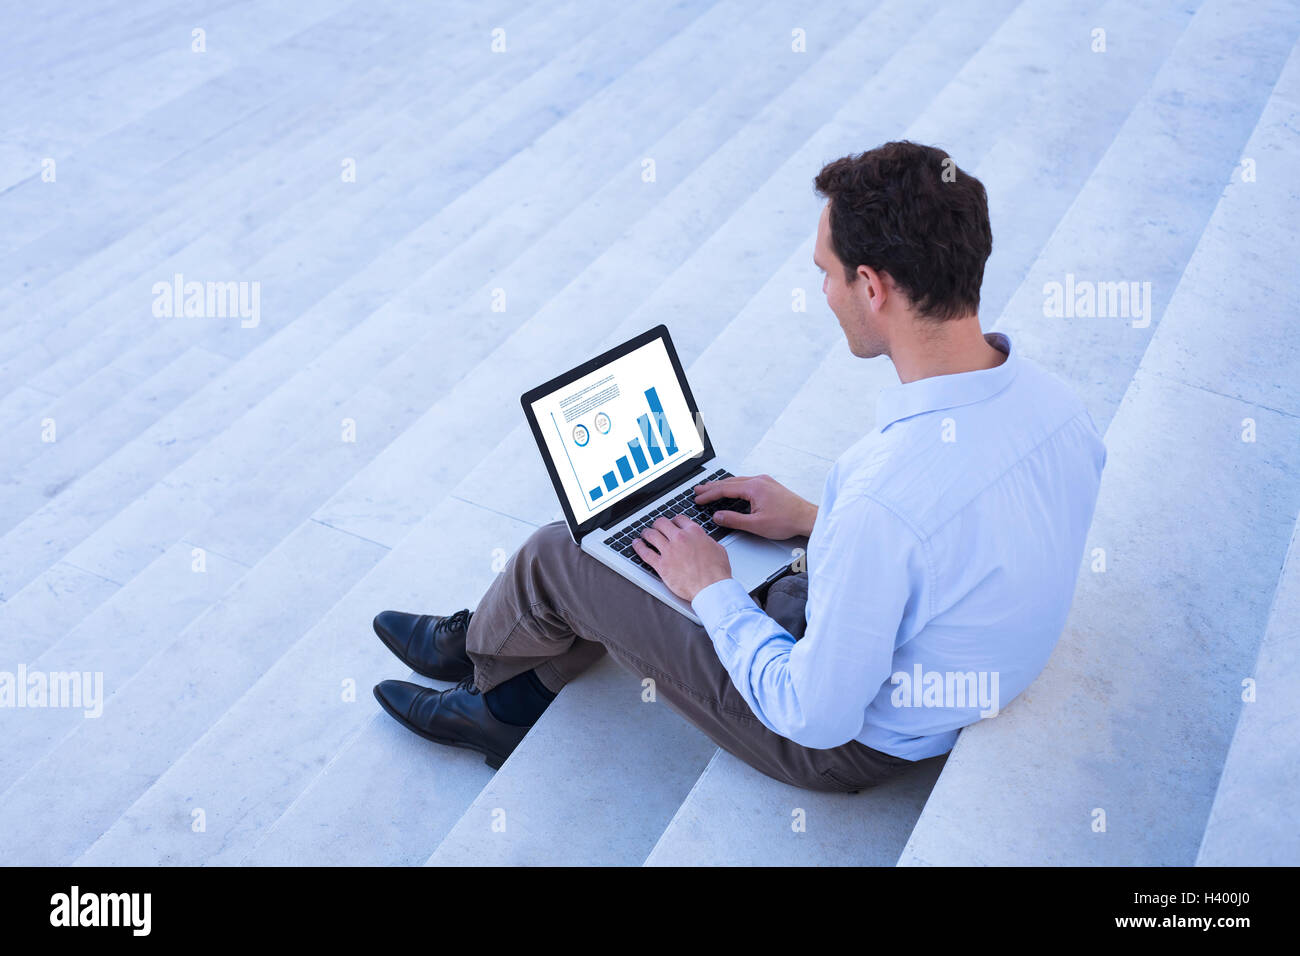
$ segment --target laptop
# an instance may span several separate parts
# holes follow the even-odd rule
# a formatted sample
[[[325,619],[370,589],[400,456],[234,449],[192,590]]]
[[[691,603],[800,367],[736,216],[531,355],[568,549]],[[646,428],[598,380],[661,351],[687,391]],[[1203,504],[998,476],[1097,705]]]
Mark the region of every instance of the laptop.
[[[696,505],[694,485],[735,475],[735,471],[715,454],[666,326],[660,324],[521,395],[521,404],[562,507],[571,537],[582,550],[697,623],[701,623],[689,603],[672,592],[631,544],[657,517],[685,514],[727,549],[733,575],[752,595],[788,570],[808,540],[802,536],[776,541],[714,524],[711,513],[720,509],[748,512],[748,501],[724,499]]]

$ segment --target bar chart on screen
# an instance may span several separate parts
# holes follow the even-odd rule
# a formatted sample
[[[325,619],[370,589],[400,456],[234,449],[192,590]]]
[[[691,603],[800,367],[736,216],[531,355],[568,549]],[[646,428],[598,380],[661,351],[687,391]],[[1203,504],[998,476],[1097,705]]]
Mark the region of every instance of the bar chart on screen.
[[[689,409],[666,350],[660,341],[652,341],[540,399],[532,406],[544,425],[547,446],[575,513],[592,514],[672,468],[682,459],[699,454],[703,443],[691,420]]]
[[[602,473],[600,483],[592,485],[588,491],[589,500],[595,502],[609,492],[636,484],[662,470],[659,466],[675,460],[679,449],[674,439],[672,430],[658,398],[656,390],[652,387],[645,390],[644,394],[649,412],[639,415],[636,420],[637,434],[626,441],[626,454],[619,455],[613,462],[614,467]],[[582,481],[571,454],[570,463],[576,480]],[[590,440],[579,443],[575,438],[575,446],[586,448]],[[597,418],[604,417],[608,423],[609,418],[602,413]],[[585,434],[585,426],[579,426]],[[554,426],[559,429],[558,421]]]

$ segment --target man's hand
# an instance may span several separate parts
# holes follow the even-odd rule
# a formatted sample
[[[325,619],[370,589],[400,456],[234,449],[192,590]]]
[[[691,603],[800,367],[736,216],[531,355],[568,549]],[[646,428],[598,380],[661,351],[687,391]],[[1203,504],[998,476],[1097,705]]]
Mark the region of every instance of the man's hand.
[[[692,601],[699,591],[711,584],[731,577],[732,573],[726,549],[710,537],[703,527],[683,515],[674,515],[671,519],[664,517],[657,518],[632,544],[637,554],[652,567],[670,590],[687,601]]]
[[[817,506],[798,495],[766,474],[757,476],[734,476],[697,485],[695,499],[697,505],[724,498],[735,498],[747,500],[751,506],[748,514],[727,510],[717,510],[713,516],[714,522],[723,527],[740,529],[772,540],[782,540],[799,535],[810,536],[819,510]]]

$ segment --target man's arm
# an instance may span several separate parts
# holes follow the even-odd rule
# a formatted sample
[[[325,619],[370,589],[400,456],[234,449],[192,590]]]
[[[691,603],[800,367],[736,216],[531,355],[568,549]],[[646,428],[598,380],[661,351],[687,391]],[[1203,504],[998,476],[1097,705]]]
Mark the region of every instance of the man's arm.
[[[829,749],[853,739],[861,731],[865,710],[892,672],[892,659],[901,622],[914,607],[927,573],[921,543],[909,526],[888,509],[868,497],[858,496],[837,502],[819,536],[815,567],[809,569],[808,630],[798,642],[754,602],[734,578],[718,581],[699,591],[692,602],[733,682],[760,721],[771,730],[807,747]]]

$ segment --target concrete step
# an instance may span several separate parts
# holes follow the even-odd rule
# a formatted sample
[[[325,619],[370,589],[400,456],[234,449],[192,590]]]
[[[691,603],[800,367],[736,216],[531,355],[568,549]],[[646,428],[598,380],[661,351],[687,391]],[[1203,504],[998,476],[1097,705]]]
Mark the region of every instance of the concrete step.
[[[48,561],[98,527],[116,511],[228,428],[232,413],[258,404],[288,367],[295,367],[339,338],[339,324],[331,326],[319,309],[302,314],[290,309],[295,320],[288,326],[298,334],[269,336],[275,320],[266,320],[252,332],[261,333],[269,347],[258,349],[258,363],[243,363],[180,406],[175,412],[123,446],[113,457],[79,477],[69,490],[48,503],[41,503],[33,482],[27,481],[19,491],[39,507],[0,541],[0,594],[8,595],[53,562]],[[392,273],[402,260],[392,256],[356,277],[376,303],[392,297],[394,287],[411,276]],[[280,291],[264,297],[266,312],[275,317],[276,301],[292,302],[295,288],[311,294],[311,276],[293,275],[297,253],[287,249],[280,256],[284,286],[266,286]],[[338,324],[353,322],[361,303],[355,298],[337,298],[329,303],[329,318]],[[508,137],[526,135],[513,130],[500,133],[497,148],[509,151]],[[477,121],[485,134],[494,129],[490,113]],[[434,181],[438,189],[450,193],[456,180]],[[600,52],[600,36],[583,42]],[[651,31],[638,31],[641,39],[657,36]],[[229,472],[231,459],[220,463]],[[21,514],[22,504],[14,504],[12,509]],[[628,23],[615,24],[628,33]],[[430,221],[429,230],[444,223]],[[418,251],[408,246],[408,258]],[[667,29],[659,19],[657,29]]]
[[[103,717],[83,720],[0,794],[0,857],[38,866],[70,863],[98,838],[186,747],[335,602],[339,594],[373,567],[388,549],[310,521],[259,564],[258,573],[244,576],[222,601],[204,613],[120,685],[106,688]],[[173,807],[172,812],[192,824],[187,807]]]
[[[1227,76],[1237,67],[1227,58],[1251,37],[1253,63],[1292,53],[1249,141],[1231,156],[1256,157],[1275,173],[1252,182],[1232,181],[1221,197],[1107,433],[1109,458],[1072,614],[1054,656],[1033,687],[998,716],[963,731],[902,855],[902,864],[1027,864],[1190,865],[1195,862],[1238,712],[1242,677],[1251,673],[1300,499],[1300,475],[1293,456],[1300,434],[1299,352],[1272,311],[1299,291],[1278,244],[1297,211],[1297,189],[1281,171],[1295,147],[1296,94],[1300,61],[1275,7],[1245,25],[1223,5],[1209,4],[1198,13],[1181,48],[1197,62],[1221,49]],[[1225,337],[1222,315],[1232,313],[1245,328]]]
[[[527,26],[538,14],[529,8],[517,16],[497,18],[499,8],[486,4],[440,16],[435,27],[426,28],[418,13],[392,16],[400,34],[380,37],[385,59],[377,63],[374,51],[348,33],[351,45],[340,48],[322,29],[292,39],[282,51],[259,62],[258,69],[277,90],[241,122],[233,122],[195,147],[149,170],[150,190],[128,189],[95,194],[78,212],[110,238],[108,245],[69,268],[44,270],[0,291],[0,326],[16,326],[0,337],[0,383],[13,377],[13,351],[66,332],[73,318],[99,305],[99,324],[87,326],[93,337],[104,331],[103,312],[108,293],[136,280],[150,286],[169,257],[199,236],[215,233],[237,237],[236,230],[264,220],[301,195],[308,177],[337,179],[341,155],[389,140],[396,132],[390,125],[405,103],[436,91],[448,102],[463,92],[483,56],[476,41],[494,20],[510,30]],[[50,193],[31,185],[6,192],[3,202],[16,218],[49,218]],[[54,262],[65,253],[59,235],[85,226],[69,214],[48,234],[47,255]],[[321,83],[319,68],[303,71],[294,47],[318,50],[330,57],[327,82]],[[447,76],[421,69],[436,49]],[[40,295],[41,323],[35,326],[28,304]],[[50,343],[51,355],[62,354],[62,337]],[[359,36],[371,37],[377,24],[373,22]],[[219,85],[210,92],[214,98],[225,98]],[[565,7],[550,12],[564,21]],[[215,154],[223,158],[219,169],[212,168]],[[242,211],[236,218],[228,214],[230,207]]]
[[[248,567],[210,550],[196,566],[195,544],[182,540],[166,550],[138,577],[122,586],[115,583],[94,611],[48,644],[37,639],[40,629],[27,630],[21,621],[4,621],[15,625],[12,632],[6,631],[5,650],[7,659],[27,663],[28,671],[102,674],[104,694],[116,694],[138,672],[170,645],[194,621],[225,598],[248,571]],[[39,759],[85,723],[83,709],[32,709],[6,727],[6,745],[0,752],[0,792],[9,786]],[[116,717],[111,704],[103,717],[94,719],[113,721]],[[194,679],[177,677],[172,687],[184,686]],[[249,593],[245,589],[234,592],[242,597]],[[75,569],[59,568],[65,575]]]
[[[0,603],[0,634],[5,635],[4,646],[11,661],[30,662],[96,608],[108,600],[122,587],[123,583],[88,572],[65,561],[60,561],[47,570],[38,580],[6,602]]]
[[[266,754],[267,761],[296,769],[312,765],[305,758],[288,761],[270,757],[269,748],[291,749],[301,757],[310,749],[322,763],[352,729],[348,710],[329,709],[330,700],[317,698],[312,676],[322,664],[337,664],[338,658],[320,659],[320,633],[329,634],[362,665],[365,660],[376,657],[391,664],[391,657],[367,632],[370,619],[380,605],[375,587],[382,591],[413,573],[409,554],[395,555],[374,570],[372,588],[361,587],[336,608],[208,733],[153,786],[102,839],[89,858],[128,858],[182,860],[191,852],[206,860],[210,856],[183,833],[160,831],[142,839],[140,820],[160,820],[160,807],[174,805],[176,794],[235,785],[241,802],[239,833],[232,833],[233,820],[221,831],[210,829],[213,838],[224,832],[235,842],[220,847],[219,858],[241,852],[240,836],[258,830],[257,814],[286,806],[307,781],[292,789],[273,775],[257,781],[226,776],[211,780],[212,752],[226,752],[231,735],[245,742],[244,749]],[[298,712],[308,707],[325,706],[326,711],[317,715],[310,739],[300,740],[300,724],[296,721],[285,726],[284,732],[267,731],[252,745],[245,724],[265,728],[267,713],[283,710],[282,699],[299,695]],[[615,308],[627,289],[610,287],[607,304],[589,288],[586,301],[590,306]],[[457,539],[444,520],[421,525],[444,542]],[[729,30],[737,57],[743,54],[746,31]],[[555,505],[543,472],[538,474],[537,487],[547,494],[548,513]],[[441,551],[428,539],[417,543],[415,553],[427,555]],[[679,149],[692,131],[688,125],[672,134],[683,143],[664,143]],[[481,521],[465,523],[464,539],[481,530]],[[413,593],[428,576],[421,567],[419,580],[412,580]],[[466,507],[463,501],[449,499],[453,513]],[[707,33],[696,33],[699,44],[712,45]],[[358,634],[364,635],[362,648],[346,649],[358,641]],[[474,452],[466,451],[462,465],[472,463]],[[764,34],[757,30],[750,39],[761,43]],[[757,87],[751,77],[747,88],[751,94]],[[464,414],[474,415],[473,406],[466,406]],[[761,16],[751,26],[765,26]],[[371,675],[368,686],[378,678]]]
[[[200,18],[184,17],[138,55],[123,55],[111,68],[81,85],[74,81],[63,87],[57,111],[15,101],[16,120],[27,143],[40,144],[42,157],[65,158],[99,137],[105,137],[149,114],[184,125],[194,104],[185,100],[204,84],[253,61],[264,51],[358,0],[326,0],[310,7],[277,8],[247,3],[210,11]],[[105,166],[85,166],[84,171],[106,187],[126,181],[125,173]],[[190,34],[201,18],[211,40],[204,53],[192,51]],[[18,171],[1,189],[41,173],[39,160]],[[158,140],[150,137],[155,150],[164,148]]]
[[[290,391],[277,390],[273,404],[263,399],[252,418],[247,418],[169,476],[161,488],[152,489],[73,552],[79,566],[111,571],[111,576],[127,577],[165,544],[161,534],[155,543],[140,540],[140,532],[154,533],[152,529],[207,520],[210,503],[200,500],[218,476],[232,487],[243,488],[247,479],[279,449],[292,444],[304,411],[298,403],[281,401],[287,396],[315,395],[325,390],[327,397],[335,377],[346,386],[359,376],[374,375],[377,364],[365,356],[381,349],[390,354],[405,346],[406,332],[391,323],[427,324],[425,309],[407,303],[379,317],[386,325],[367,330],[365,339],[345,337],[331,345],[332,364],[308,366],[308,379],[296,378]],[[262,534],[266,516],[259,512],[254,522],[212,523],[212,532],[232,538],[231,530]],[[529,261],[531,286],[544,289],[544,273],[564,267],[535,257]],[[466,373],[476,352],[470,351],[459,361],[445,355],[430,362]],[[277,372],[291,357],[285,353],[264,356],[268,376]],[[456,341],[469,350],[491,349],[491,332],[484,331],[484,342],[462,337]],[[428,389],[429,383],[419,383],[417,376],[428,378],[427,365],[409,371],[411,389]],[[362,431],[362,442],[346,447],[351,450],[381,439],[384,435],[372,429]],[[670,234],[680,230],[679,222],[669,215],[658,228]],[[336,419],[327,423],[331,443],[335,442],[338,426]],[[267,476],[279,484],[266,495],[275,495],[283,481],[272,473]],[[678,199],[676,209],[689,210],[688,199]],[[328,401],[341,402],[345,392]],[[399,406],[393,413],[410,414]],[[308,480],[319,480],[320,475],[309,475]],[[247,501],[234,507],[247,509]],[[530,268],[535,262],[542,271]]]
[[[1287,0],[1262,4],[1244,18],[1236,5],[1219,1],[1202,3],[1175,48],[1119,132],[996,323],[997,328],[1016,338],[1024,355],[1039,360],[1081,393],[1098,428],[1105,431],[1205,228],[1225,180],[1235,165],[1297,35],[1295,4]],[[1150,282],[1150,314],[1141,318],[1057,318],[1044,315],[1047,282],[1067,283],[1067,276],[1090,282]],[[1204,67],[1214,62],[1214,82],[1206,82]],[[1136,35],[1127,42],[1146,43]]]
[[[67,373],[83,383],[61,399],[58,408],[51,408],[23,423],[22,431],[14,435],[16,471],[19,463],[38,453],[49,459],[51,447],[32,437],[40,434],[41,422],[46,418],[53,418],[58,424],[60,435],[66,437],[69,425],[89,416],[97,416],[96,444],[101,449],[110,449],[144,430],[151,420],[127,412],[108,403],[98,403],[99,390],[93,386],[101,374],[82,377],[96,366],[77,362],[71,370],[59,370],[65,363],[56,362],[34,381],[41,391],[58,391],[66,385],[58,379]],[[61,488],[71,479],[101,459],[81,443],[63,448],[65,462],[61,465],[43,460],[41,468],[17,481],[31,488]],[[165,370],[179,361],[168,356],[154,356],[157,362],[139,363],[130,373],[116,365],[100,368],[113,376],[148,375],[156,364]],[[141,338],[138,322],[124,323],[123,334],[128,340]],[[29,492],[27,499],[19,496],[9,506],[9,510],[20,511],[34,500]],[[565,22],[561,17],[552,24],[552,29],[563,29]],[[192,381],[192,388],[196,389],[203,384],[203,379],[195,377]],[[153,406],[161,413],[171,406],[158,403]],[[179,349],[187,348],[182,337],[175,346]],[[184,395],[173,395],[173,405]]]
[[[309,491],[318,485],[329,492],[334,474],[351,474],[384,443],[384,437],[412,414],[398,405],[381,422],[385,430],[364,429],[359,443],[339,443],[337,419],[322,424],[329,439],[317,452],[323,457],[311,460],[290,479],[274,454],[276,447],[292,446],[306,416],[316,417],[313,402],[328,406],[341,402],[350,383],[375,375],[382,365],[368,355],[382,359],[404,347],[408,334],[380,325],[361,336],[344,336],[329,349],[333,363],[316,362],[261,402],[230,431],[170,475],[162,488],[155,488],[81,544],[74,552],[75,560],[111,569],[111,574],[128,580],[155,552],[171,542],[166,530],[193,521],[189,535],[212,549],[252,565],[320,502]],[[475,256],[489,258],[489,249],[474,242],[456,253],[447,271],[430,273],[410,296],[411,304],[385,311],[385,318],[421,323],[425,313],[414,301],[453,286],[456,276],[470,271]],[[536,278],[531,284],[538,293],[563,282],[575,264],[553,232],[540,254],[527,257]],[[590,215],[573,223],[589,240],[599,205],[619,201],[618,195],[644,197],[644,191],[634,187],[632,193],[604,189],[589,200]],[[682,142],[661,144],[680,159],[690,157],[684,143],[708,145],[709,137],[688,125],[672,133]],[[45,593],[39,577],[20,592],[10,605]],[[411,378],[408,400],[430,386]],[[141,530],[157,535],[152,542],[140,540]],[[517,227],[513,230],[525,239],[533,234]],[[504,236],[496,248],[506,248]],[[226,495],[224,484],[235,489]]]
[[[315,133],[301,149],[273,115],[255,117],[276,145],[222,171],[225,175],[196,192],[243,204],[243,216],[214,218],[213,203],[196,203],[195,190],[180,181],[170,191],[186,198],[161,207],[159,215],[59,281],[69,294],[54,310],[59,318],[33,329],[34,318],[5,334],[21,351],[0,366],[0,384],[26,379],[31,386],[60,394],[110,360],[129,368],[155,368],[183,346],[203,342],[232,356],[257,345],[383,250],[355,222],[385,222],[395,238],[426,209],[430,215],[478,172],[491,168],[490,155],[506,157],[529,140],[529,128],[517,128],[520,110],[532,104],[547,121],[555,118],[551,102],[537,103],[537,92],[520,97],[513,89],[555,58],[549,37],[562,34],[580,55],[592,48],[582,27],[589,21],[573,5],[512,18],[504,26],[526,37],[509,58],[491,57],[462,26],[446,39],[456,52],[434,71],[415,62],[407,72],[426,77],[422,89],[390,100],[410,79],[394,83],[382,74],[365,76],[361,88],[390,86],[379,103],[334,103],[324,116],[295,115]],[[211,332],[215,322],[149,320],[149,335],[140,335],[141,288],[178,272],[186,275],[253,276],[275,298],[266,304],[268,323],[230,343]],[[458,169],[444,190],[430,187],[426,169],[462,149],[479,159]],[[338,248],[330,257],[316,255],[304,263],[290,257],[303,240]],[[341,182],[340,155],[355,158],[362,172],[355,183]],[[268,227],[279,220],[295,224],[298,232],[268,236]],[[244,141],[228,144],[234,161],[250,152]],[[507,131],[476,144],[474,134],[492,131],[494,122]],[[116,229],[125,216],[107,215],[101,229]],[[349,123],[334,125],[330,115],[349,116]],[[394,212],[394,196],[404,196],[407,203]],[[469,28],[480,33],[487,29],[476,22]],[[487,20],[491,7],[478,12]]]
[[[179,5],[173,0],[143,0],[124,13],[112,0],[89,0],[74,7],[47,6],[27,11],[24,17],[11,17],[5,25],[10,42],[4,63],[0,65],[0,80],[27,85],[17,87],[23,94],[32,95],[42,93],[42,80],[49,82],[48,72],[60,66],[69,75],[85,76],[123,50],[125,44],[142,36],[153,36],[159,32],[159,22]],[[97,39],[111,52],[106,56],[95,41],[69,30],[74,24],[95,30]]]
[[[431,78],[417,67],[433,31],[420,30],[418,14],[400,13],[388,5],[364,26],[340,13],[272,48],[232,76],[220,77],[190,94],[203,99],[197,117],[218,114],[228,121],[191,130],[188,147],[176,152],[176,133],[156,150],[147,148],[139,178],[122,182],[112,191],[97,191],[86,177],[60,175],[58,189],[34,179],[15,185],[0,200],[25,230],[9,238],[15,248],[38,242],[40,250],[5,265],[19,275],[0,290],[0,356],[6,368],[15,350],[36,334],[43,338],[61,329],[78,312],[103,302],[106,294],[166,257],[157,251],[182,245],[211,230],[230,230],[259,210],[247,197],[256,188],[271,192],[292,188],[316,164],[291,154],[310,144],[329,147],[333,179],[339,160],[336,142],[394,113],[417,92],[416,79],[423,79],[425,91]],[[162,135],[148,116],[60,161],[87,169],[103,167],[105,156],[119,153],[143,136]],[[440,24],[439,39],[466,47],[473,31],[484,28],[463,16]],[[209,201],[218,194],[243,212],[231,218],[228,205]],[[340,48],[337,37],[344,25],[353,45]],[[37,326],[29,305],[39,300],[43,316]],[[103,245],[88,254],[85,240],[93,236]],[[189,130],[198,119],[191,115],[179,130]],[[376,47],[385,51],[386,62],[377,64]],[[477,15],[492,16],[495,11],[487,5]]]
[[[389,555],[363,568],[354,580],[338,582],[343,598],[267,656],[257,672],[244,671],[243,691],[223,712],[213,712],[188,748],[158,757],[159,777],[138,789],[115,823],[108,819],[78,862],[87,864],[194,865],[236,864],[375,712],[373,684],[403,669],[371,630],[371,619],[383,607],[449,606],[459,595],[482,592],[493,576],[491,550],[483,549],[448,563],[446,544],[478,537],[495,543],[526,532],[522,522],[451,499],[446,508]],[[451,800],[466,787],[475,792],[491,774],[480,755],[456,749],[432,777],[412,776],[428,788],[425,799]],[[411,761],[429,762],[434,745],[394,727],[416,746],[393,745]],[[190,829],[190,814],[196,807],[206,811],[205,829],[197,834]],[[358,827],[369,827],[371,809],[357,805]],[[259,567],[251,579],[267,580],[275,569]],[[432,826],[431,818],[421,815],[419,825]]]
[[[66,130],[48,120],[65,102],[74,101],[84,110],[87,92],[104,83],[120,80],[119,70],[124,62],[147,62],[182,43],[187,50],[194,21],[204,14],[244,5],[246,0],[215,5],[190,3],[183,10],[176,4],[148,0],[130,11],[102,5],[98,11],[78,5],[79,18],[72,22],[55,16],[44,22],[39,18],[13,16],[6,24],[6,57],[0,75],[15,94],[11,143],[13,161],[5,164],[0,191],[31,176],[52,137],[75,148],[86,136],[84,121],[70,123]],[[34,27],[34,35],[24,38],[20,35],[24,26]],[[108,109],[124,107],[120,102]]]
[[[382,123],[353,132],[331,130],[322,141],[326,154],[315,154],[306,165],[290,166],[265,202],[253,204],[241,218],[203,232],[204,240],[218,241],[236,275],[256,274],[264,287],[274,288],[283,265],[274,252],[294,249],[305,239],[336,254],[293,263],[290,290],[321,296],[349,273],[339,265],[357,267],[384,249],[373,233],[382,226],[384,239],[401,236],[493,166],[493,158],[502,163],[593,93],[642,55],[638,40],[610,44],[610,36],[619,36],[619,23],[636,12],[608,20],[592,20],[589,9],[572,4],[559,10],[538,12],[539,24],[526,14],[509,22],[519,47],[509,57],[495,56],[471,36],[454,65],[423,70],[439,82],[386,112]],[[129,310],[118,325],[102,329],[84,312],[42,342],[58,354],[90,329],[95,337],[42,374],[39,382],[64,381],[120,344],[122,326],[131,329],[132,351],[118,361],[151,362],[178,336],[208,342],[223,351],[247,348],[258,339],[243,333],[232,343],[221,334],[221,323],[161,323],[158,334],[137,342]],[[149,278],[197,267],[181,248]],[[342,181],[340,155],[357,161],[357,182]],[[280,310],[303,307],[315,299],[286,298],[278,302]],[[555,36],[564,36],[565,58],[555,58]],[[475,157],[467,162],[447,163],[447,156],[463,154]],[[445,169],[442,177],[432,180],[427,171],[436,164]],[[480,138],[491,121],[504,131]],[[253,169],[254,182],[266,180],[260,170]],[[606,42],[589,39],[597,30]]]
[[[231,358],[200,346],[188,348],[147,378],[109,365],[94,375],[75,393],[50,401],[20,423],[10,435],[9,470],[3,481],[7,496],[0,510],[11,527],[23,509],[58,496],[76,480],[181,405],[194,392],[210,385],[235,364]],[[54,441],[45,441],[47,426],[53,428]]]
[[[207,549],[234,556],[251,565],[270,549],[299,519],[283,520],[282,512],[300,507],[312,497],[303,493],[312,481],[329,480],[333,468],[348,474],[358,466],[335,458],[327,466],[305,474],[297,484],[286,481],[286,476],[277,472],[272,462],[257,479],[241,479],[232,461],[247,449],[238,444],[247,432],[234,436],[237,441],[210,457],[210,469],[238,486],[240,494],[207,509],[212,517],[190,530],[189,537],[203,542]],[[112,572],[128,578],[134,565],[122,570],[123,552],[148,561],[148,553],[135,554],[129,550],[138,547],[137,537],[141,528],[168,528],[176,526],[177,512],[168,504],[152,519],[131,521],[124,514],[77,549],[77,559],[93,558],[94,549],[116,563]],[[285,420],[302,415],[291,406],[269,407],[264,400],[257,408],[270,413],[244,426],[259,438],[274,436]],[[40,577],[0,610],[0,616],[24,600],[37,610],[18,615],[23,621],[44,620],[37,612],[45,608],[45,584]],[[349,362],[365,370],[362,354],[352,342],[340,342],[339,355],[343,363],[333,373],[346,380]],[[563,256],[563,249],[549,249],[547,254],[531,257],[539,269],[562,275],[570,265],[551,254]],[[189,480],[172,475],[173,484],[163,489],[159,497],[148,497],[142,508],[157,506],[161,495],[192,491]],[[373,454],[376,438],[363,434],[362,442],[343,446],[360,462],[364,454]],[[328,387],[329,374],[305,382],[307,393]],[[41,631],[48,645],[62,629],[46,626]],[[56,588],[65,569],[58,565],[48,573]],[[680,129],[675,135],[695,140],[691,126]],[[94,591],[89,607],[104,598],[99,591]],[[596,194],[597,203],[614,199]],[[681,146],[674,146],[671,150],[681,157]],[[282,441],[287,445],[292,439],[286,435]],[[109,537],[116,531],[123,532],[117,537]],[[332,436],[336,426],[328,425]],[[164,546],[161,534],[158,547]],[[258,505],[250,511],[250,502]]]
[[[1287,233],[1294,223],[1299,194],[1287,171],[1298,146],[1300,123],[1300,56],[1293,52],[1244,155],[1257,163],[1257,181],[1242,183],[1238,172],[1221,205],[1233,204],[1230,214],[1212,219],[1206,235],[1214,241],[1206,257],[1232,254],[1220,263],[1227,268],[1253,269],[1250,295],[1232,304],[1233,313],[1250,316],[1252,331],[1243,334],[1264,339],[1269,347],[1244,351],[1238,348],[1195,349],[1191,335],[1176,343],[1178,368],[1198,387],[1209,388],[1229,380],[1229,394],[1275,409],[1295,412],[1300,402],[1300,388],[1295,371],[1300,362],[1282,304],[1288,301],[1296,286]],[[1196,860],[1198,865],[1295,865],[1300,859],[1295,825],[1300,726],[1297,716],[1297,623],[1300,619],[1300,531],[1293,531],[1257,661],[1248,675],[1257,683],[1257,699],[1248,705],[1234,700],[1240,714]],[[1218,326],[1209,303],[1195,312],[1200,334],[1208,338]]]
[[[158,23],[171,0],[144,0],[128,15],[111,3],[79,4],[76,8],[47,6],[38,10],[26,10],[18,17],[16,8],[6,8],[4,26],[7,41],[5,62],[0,63],[0,79],[17,99],[50,103],[64,76],[79,78],[100,68],[133,37],[157,35]],[[0,191],[10,187],[39,167],[42,151],[15,127],[0,145]],[[96,62],[82,68],[82,59],[92,59]]]
[[[1197,866],[1294,866],[1300,859],[1300,843],[1295,825],[1300,779],[1300,696],[1296,692],[1300,661],[1297,657],[1300,639],[1300,527],[1296,525],[1258,659],[1250,675],[1257,697],[1240,707],[1240,714],[1196,860]]]
[[[907,774],[856,795],[804,791],[768,777],[719,748],[645,860],[645,866],[893,866],[906,842],[912,825],[941,770],[945,757],[932,758]],[[899,812],[903,806],[915,812]]]
[[[980,314],[992,322],[1004,314],[1015,292],[1024,284],[1030,270],[1153,81],[1200,4],[1167,2],[1138,4],[1107,1],[1095,14],[1092,26],[1080,28],[1077,21],[1063,21],[1050,35],[1055,57],[1051,66],[1038,65],[1026,77],[1026,85],[1036,92],[1031,106],[1018,110],[1013,124],[996,126],[997,138],[973,168],[988,190],[991,221],[998,233],[986,268],[980,298]],[[1112,42],[1104,55],[1091,50],[1091,28],[1103,23]],[[916,131],[922,141],[943,141],[945,130],[928,126]],[[1032,191],[1032,205],[1023,200]]]
[[[235,593],[201,619],[225,621],[229,615],[238,614],[243,619],[266,623],[269,628],[278,623],[279,606],[269,607],[262,605],[265,599],[258,587],[269,586],[287,565],[307,567],[315,560],[316,537],[324,526],[315,522],[308,522],[286,540],[247,580],[254,581],[252,597]],[[183,719],[173,719],[169,724],[169,737],[155,741],[156,748],[148,755],[140,755],[140,773],[156,776],[167,766],[156,764],[163,754],[175,755],[171,749],[184,739],[185,734],[199,734],[204,726],[197,723],[203,719],[204,708],[229,706],[230,698],[223,696],[248,685],[247,672],[235,670],[230,673],[214,667],[211,676],[196,687],[194,704]],[[126,702],[113,700],[111,707],[131,711],[140,719],[145,719],[155,704],[150,698],[148,679],[162,677],[151,664],[132,686]],[[308,604],[304,609],[302,620],[294,622],[292,630],[276,631],[276,637],[258,648],[259,653],[273,654],[277,647],[282,651],[285,645],[277,642],[292,643],[315,619]],[[117,788],[105,788],[96,797],[95,811],[107,813],[117,800],[138,785],[138,781],[119,783]],[[5,796],[5,801],[23,803],[23,780]],[[378,555],[378,551],[368,550],[366,556],[370,563],[353,564],[350,569],[355,578],[357,571],[373,564]],[[61,745],[60,750],[77,749],[76,741],[86,739],[83,733]],[[167,650],[169,654],[183,653],[176,649],[186,644],[183,638]],[[119,723],[116,730],[105,733],[106,737],[130,731]],[[173,667],[175,658],[162,657],[161,668]],[[367,550],[379,547],[372,542],[362,542]],[[82,807],[87,816],[94,816],[90,809]],[[362,541],[346,535],[339,536],[352,541]],[[150,766],[158,767],[153,772],[143,768]],[[221,713],[219,708],[207,721]],[[121,813],[121,805],[115,812]],[[662,16],[657,22],[662,24]]]
[[[640,702],[642,681],[606,656],[562,692],[566,707],[550,706],[507,762],[485,785],[426,862],[431,866],[468,866],[591,865],[594,859],[611,866],[640,857],[657,821],[670,817],[715,748],[711,741],[668,707]],[[639,786],[646,776],[645,757],[663,771],[647,791]],[[628,739],[647,743],[627,750],[618,744]],[[441,764],[441,753],[426,757]]]

